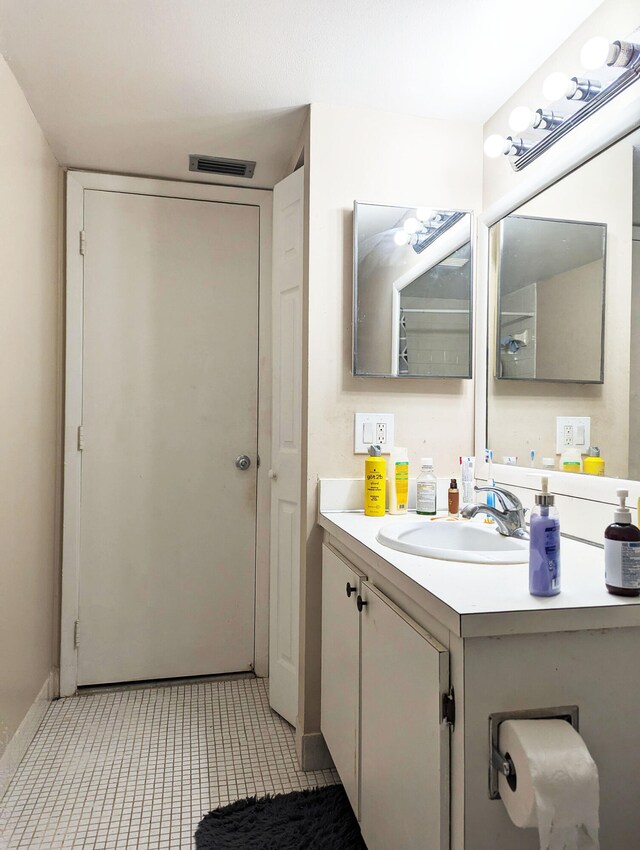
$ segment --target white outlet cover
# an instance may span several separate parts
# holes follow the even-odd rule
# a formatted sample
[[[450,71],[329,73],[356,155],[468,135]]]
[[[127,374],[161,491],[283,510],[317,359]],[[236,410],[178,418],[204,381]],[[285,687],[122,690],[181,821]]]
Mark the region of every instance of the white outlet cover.
[[[378,423],[386,425],[386,442],[380,443],[383,454],[389,454],[394,445],[394,414],[384,413],[356,413],[354,420],[354,454],[368,454],[370,445],[378,443],[376,436]],[[368,439],[371,435],[372,439]]]
[[[566,426],[572,429],[573,437],[571,445],[580,450],[581,453],[585,454],[591,444],[590,439],[590,431],[591,417],[556,417],[556,453],[561,454],[568,447],[565,443],[564,435]],[[584,434],[578,432],[579,428],[584,430]],[[578,442],[578,435],[582,438]]]

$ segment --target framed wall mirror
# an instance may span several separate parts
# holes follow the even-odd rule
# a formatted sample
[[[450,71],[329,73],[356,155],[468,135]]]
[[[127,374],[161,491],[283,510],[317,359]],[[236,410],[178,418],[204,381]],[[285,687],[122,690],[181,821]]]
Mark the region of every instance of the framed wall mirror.
[[[640,480],[640,132],[638,128],[544,190],[490,228],[489,252],[489,367],[487,389],[487,440],[497,462],[508,456],[529,467],[532,450],[539,468],[544,457],[558,461],[556,417],[588,417],[591,445],[599,448],[607,476]],[[541,302],[550,286],[568,285],[561,299],[557,291],[552,308],[543,310]],[[548,248],[553,240],[561,247]],[[531,283],[542,279],[544,286]]]
[[[471,238],[471,215],[468,211],[385,205],[356,202],[354,208],[353,374],[361,376],[470,378],[472,373],[472,300],[473,268]]]

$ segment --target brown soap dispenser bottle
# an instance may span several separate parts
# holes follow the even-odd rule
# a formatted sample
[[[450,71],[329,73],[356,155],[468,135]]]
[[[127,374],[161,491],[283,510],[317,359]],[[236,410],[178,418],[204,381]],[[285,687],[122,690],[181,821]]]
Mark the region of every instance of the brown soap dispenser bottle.
[[[459,492],[456,479],[452,478],[450,482],[450,487],[448,491],[448,512],[449,516],[458,516],[459,512]]]
[[[630,511],[626,506],[626,499],[628,495],[628,490],[618,488],[617,493],[620,504],[614,515],[614,522],[605,529],[605,579],[607,590],[613,594],[625,596],[640,596],[640,530],[632,524]]]

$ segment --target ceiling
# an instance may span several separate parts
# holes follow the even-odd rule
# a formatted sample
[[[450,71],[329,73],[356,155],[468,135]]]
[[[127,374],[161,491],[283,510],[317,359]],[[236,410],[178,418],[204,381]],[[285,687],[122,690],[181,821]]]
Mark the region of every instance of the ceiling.
[[[512,0],[325,0],[103,0],[0,0],[0,48],[17,78],[59,161],[65,165],[109,171],[189,179],[187,156],[192,153],[258,160],[253,180],[218,178],[214,181],[270,187],[283,176],[301,130],[306,103],[323,102],[445,118],[485,121],[603,0],[540,0],[515,13]]]

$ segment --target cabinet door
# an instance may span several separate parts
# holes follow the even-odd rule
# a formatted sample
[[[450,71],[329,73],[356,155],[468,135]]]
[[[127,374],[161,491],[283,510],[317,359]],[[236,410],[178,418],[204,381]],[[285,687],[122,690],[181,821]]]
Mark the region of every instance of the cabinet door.
[[[331,549],[323,545],[322,608],[321,730],[354,811],[358,816],[359,692],[359,621],[356,599],[360,589],[361,574],[336,555]],[[347,584],[352,590],[347,595]]]
[[[361,828],[368,850],[446,850],[449,846],[449,730],[441,721],[442,696],[449,688],[449,652],[370,584],[363,582],[362,596],[364,604],[361,616],[361,769],[360,780]]]

